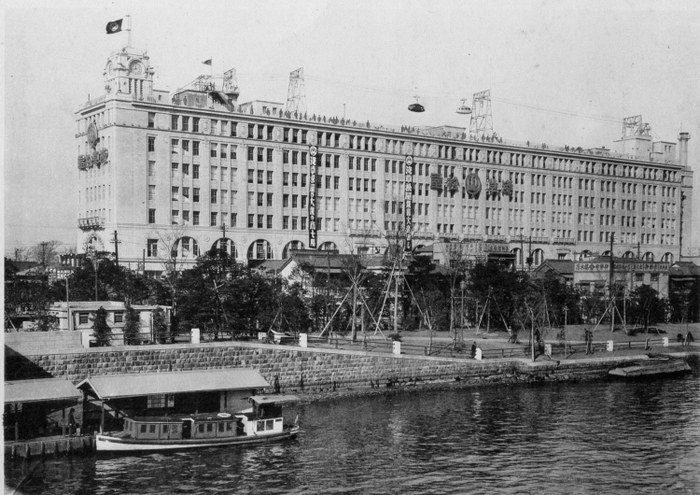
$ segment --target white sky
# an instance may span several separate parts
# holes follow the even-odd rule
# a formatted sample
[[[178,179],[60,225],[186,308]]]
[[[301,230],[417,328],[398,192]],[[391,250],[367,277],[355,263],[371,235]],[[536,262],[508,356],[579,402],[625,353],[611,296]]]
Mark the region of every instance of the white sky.
[[[242,102],[257,99],[285,102],[289,72],[303,66],[306,77],[306,100],[309,113],[317,113],[393,125],[469,125],[468,118],[454,113],[461,100],[479,91],[491,89],[494,131],[506,139],[560,145],[609,147],[621,134],[621,117],[641,114],[655,138],[676,142],[680,128],[691,133],[689,162],[695,173],[693,245],[700,247],[700,2],[692,1],[422,1],[315,0],[303,1],[112,1],[106,2],[9,0],[4,9],[4,190],[4,252],[54,239],[75,245],[77,218],[77,156],[75,110],[91,96],[104,94],[103,70],[109,54],[125,45],[128,34],[105,35],[106,22],[132,15],[132,45],[147,50],[156,69],[156,88],[173,90],[210,71],[200,62],[212,57],[214,74],[236,67]],[[419,115],[406,110],[417,94],[427,111]]]

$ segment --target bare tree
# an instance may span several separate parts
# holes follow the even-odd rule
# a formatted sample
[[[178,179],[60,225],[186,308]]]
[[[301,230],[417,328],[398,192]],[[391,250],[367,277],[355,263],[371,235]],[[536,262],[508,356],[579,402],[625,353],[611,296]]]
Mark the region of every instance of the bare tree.
[[[58,258],[58,247],[62,244],[58,241],[55,240],[51,241],[44,241],[31,248],[29,254],[31,259],[39,263],[44,268],[56,262]]]

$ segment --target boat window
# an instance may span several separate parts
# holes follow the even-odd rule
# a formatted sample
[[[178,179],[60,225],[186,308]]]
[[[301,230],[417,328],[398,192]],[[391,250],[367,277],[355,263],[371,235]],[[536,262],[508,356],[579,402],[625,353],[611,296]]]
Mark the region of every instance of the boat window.
[[[232,431],[233,429],[233,422],[227,422],[226,425],[226,430],[228,431]]]
[[[171,425],[171,433],[174,434],[178,434],[179,430],[179,425],[175,424]]]
[[[149,427],[149,433],[156,433],[156,425],[154,424],[150,424]]]
[[[207,423],[207,432],[212,432],[213,430],[213,424],[211,423]]]
[[[198,424],[197,427],[197,432],[200,433],[204,433],[204,424]]]
[[[224,432],[225,430],[225,423],[221,422],[222,423],[218,423],[218,431],[220,432]]]
[[[169,433],[168,432],[168,425],[166,424],[164,425],[162,425],[162,432],[165,434]]]
[[[266,423],[266,428],[267,430],[271,430],[274,429],[274,420],[267,420]]]
[[[141,425],[140,426],[140,433],[146,433],[147,431],[147,425],[143,424]]]

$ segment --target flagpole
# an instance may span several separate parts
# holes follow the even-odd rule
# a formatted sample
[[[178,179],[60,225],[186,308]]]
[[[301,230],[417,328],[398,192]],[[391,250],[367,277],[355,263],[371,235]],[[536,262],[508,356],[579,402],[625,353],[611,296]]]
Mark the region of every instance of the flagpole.
[[[132,36],[131,30],[132,24],[131,17],[128,13],[125,17],[129,18],[128,19],[127,34],[128,32],[128,42],[127,46],[130,47],[132,46],[132,40],[131,36]]]

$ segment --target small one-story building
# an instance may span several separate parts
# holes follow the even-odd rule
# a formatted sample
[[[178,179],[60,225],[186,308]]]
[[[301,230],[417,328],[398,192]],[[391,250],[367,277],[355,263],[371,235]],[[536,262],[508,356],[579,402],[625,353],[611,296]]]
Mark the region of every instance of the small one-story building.
[[[107,323],[112,332],[112,344],[123,344],[123,330],[125,323],[126,306],[124,302],[114,301],[70,301],[69,303],[63,302],[58,302],[51,305],[49,311],[58,318],[58,330],[79,331],[84,333],[86,341],[93,341],[93,319],[97,310],[103,307],[107,312]],[[165,321],[168,327],[167,333],[169,336],[169,330],[171,311],[171,306],[143,305],[135,305],[131,307],[138,312],[141,326],[138,340],[142,342],[155,342],[158,336],[154,335],[153,314],[159,307],[163,312]]]
[[[173,414],[213,413],[226,412],[234,414],[250,406],[246,399],[271,385],[258,372],[251,369],[210,369],[206,370],[100,375],[88,377],[76,386],[83,394],[83,427],[85,431],[110,430],[121,429],[124,416],[163,416]]]
[[[612,281],[615,286],[625,288],[626,291],[630,292],[643,285],[649,286],[656,290],[662,298],[667,298],[669,293],[669,274],[670,262],[660,262],[646,261],[634,258],[624,258],[612,257]],[[603,290],[609,286],[611,275],[611,257],[604,256],[574,262],[573,283],[585,292],[590,292]]]
[[[5,381],[4,388],[4,413],[3,417],[4,435],[5,440],[16,440],[55,435],[65,433],[65,428],[68,424],[68,417],[71,407],[78,405],[81,395],[72,382],[63,379],[52,378]],[[76,413],[76,421],[80,417]]]

